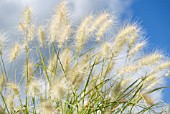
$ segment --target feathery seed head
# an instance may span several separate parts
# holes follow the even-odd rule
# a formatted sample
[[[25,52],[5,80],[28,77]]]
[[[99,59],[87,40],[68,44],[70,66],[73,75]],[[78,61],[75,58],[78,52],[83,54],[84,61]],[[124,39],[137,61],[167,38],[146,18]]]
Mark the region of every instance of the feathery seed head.
[[[145,87],[144,92],[147,92],[155,88],[156,88],[156,86],[160,84],[160,80],[154,80],[156,81],[151,81],[153,82],[147,85],[149,86],[146,86],[146,89]]]
[[[155,70],[157,71],[161,71],[161,70],[170,68],[170,62],[165,62],[157,66]]]
[[[69,48],[68,48],[64,50],[63,51],[60,55],[61,62],[65,71],[68,71],[69,69],[70,59],[71,61],[70,57],[71,59],[71,52]]]
[[[100,39],[108,29],[112,24],[113,22],[113,20],[108,20],[103,23],[102,24],[99,29],[98,29],[96,33],[96,37],[97,39],[95,40],[99,41]]]
[[[30,81],[27,86],[28,94],[32,97],[39,96],[41,94],[42,90],[42,84],[40,80],[34,79]]]
[[[129,25],[129,32],[131,32],[130,36],[129,37],[129,47],[130,47],[134,44],[136,40],[139,36],[139,31],[140,33],[141,28],[134,24],[135,25]],[[130,29],[131,29],[131,30],[130,31]]]
[[[83,72],[77,71],[80,69],[77,69],[77,67],[73,69],[70,69],[67,74],[67,80],[70,85],[74,87],[72,88],[79,88],[83,81],[84,77]]]
[[[68,84],[67,86],[68,81],[64,78],[63,78],[59,80],[57,80],[57,82],[53,84],[50,90],[50,93],[51,99],[62,99],[66,94],[68,90]]]
[[[145,46],[145,42],[141,42],[141,43],[136,44],[136,46],[132,48],[129,52],[129,56],[132,56],[141,49]]]
[[[91,23],[93,18],[93,16],[89,15],[91,16],[87,16],[81,23],[78,30],[80,30],[80,31],[85,29],[89,29]]]
[[[151,73],[151,74],[147,76],[144,82],[145,84],[149,83],[154,80],[155,80],[158,74],[159,73]]]
[[[113,45],[113,53],[115,57],[119,52],[121,52],[122,49],[127,40],[125,39],[118,39],[120,40],[116,40]]]
[[[95,31],[101,24],[102,23],[104,22],[109,18],[110,14],[106,12],[105,12],[101,14],[100,14],[94,22],[89,30],[91,32]]]
[[[78,89],[83,82],[84,76],[80,74],[76,74],[70,75],[71,73],[69,71],[70,74],[68,74],[67,80],[69,85],[71,86],[69,87],[72,87],[76,89]]]
[[[7,94],[6,103],[6,104],[9,110],[11,110],[15,107],[14,96],[13,94],[9,94],[8,96]]]
[[[126,87],[129,82],[130,84],[130,82],[132,78],[132,77],[127,78],[129,79],[125,79],[121,81],[121,87],[125,88]]]
[[[36,27],[32,26],[28,28],[28,37],[30,41],[33,41],[35,32],[35,28]]]
[[[42,27],[39,27],[38,30],[38,35],[39,41],[42,47],[45,48],[46,44],[45,39],[45,35],[44,31]]]
[[[72,85],[77,88],[82,84],[83,80],[89,69],[90,64],[89,59],[90,58],[88,54],[83,58],[83,59],[79,61],[80,62],[76,64],[71,70],[71,67],[68,71],[67,75],[67,79],[71,84]]]
[[[19,43],[16,43],[12,49],[11,50],[10,60],[11,62],[17,59],[18,56],[19,58],[20,53],[21,55],[22,49]]]
[[[55,26],[59,26],[57,25],[53,25],[56,24],[51,22],[50,29],[50,35],[49,42],[52,43],[56,42],[56,35],[57,37],[56,33],[58,30],[59,29]]]
[[[59,43],[59,47],[61,47],[64,41],[68,39],[70,32],[70,27],[68,21],[68,13],[66,5],[66,2],[64,1],[60,3],[57,7],[57,9],[50,23],[50,40],[49,38],[50,43],[58,42]]]
[[[24,73],[29,76],[29,78],[33,77],[34,64],[32,62],[28,61],[28,63],[24,65]]]
[[[111,72],[115,64],[115,62],[114,61],[110,61],[112,62],[108,63],[107,67],[104,72],[104,76],[103,74],[104,78],[105,78],[108,73]]]
[[[130,47],[135,43],[136,39],[138,36],[137,32],[136,34],[133,34],[129,40],[129,42],[128,46]]]
[[[49,72],[54,72],[56,70],[57,62],[58,58],[57,55],[53,55],[55,56],[51,57],[48,63],[48,68]]]
[[[24,12],[24,19],[26,27],[28,28],[31,22],[31,11],[29,7],[27,7]]]
[[[16,95],[20,95],[20,91],[19,86],[13,83],[8,83],[7,85],[10,90],[12,90],[12,92]]]
[[[136,72],[138,69],[138,67],[134,65],[128,65],[130,66],[126,66],[122,67],[119,71],[118,69],[118,74],[123,75],[127,73]]]
[[[113,51],[115,52],[113,52],[115,55],[120,52],[123,46],[127,41],[128,39],[133,37],[134,36],[138,34],[138,28],[134,25],[127,25],[127,26],[123,28],[123,29],[119,31],[115,38],[114,45],[114,50]]]
[[[87,73],[89,69],[90,65],[90,56],[88,53],[85,57],[80,60],[78,64],[75,65],[77,66],[74,66],[72,70],[77,72],[78,74],[82,74],[82,75]]]
[[[70,25],[67,25],[63,27],[63,30],[62,30],[60,35],[58,39],[57,40],[59,49],[60,48],[61,48],[64,42],[67,41],[70,35],[71,28]]]
[[[67,6],[67,2],[66,1],[62,1],[57,7],[56,11],[56,15],[58,15],[58,19],[59,19],[61,23],[66,24],[68,24],[68,19],[67,19],[69,14],[68,11]]]
[[[109,52],[111,48],[111,44],[109,42],[105,42],[104,44],[103,42],[100,52],[101,53],[103,57],[108,57]]]
[[[82,49],[84,45],[88,39],[89,35],[89,26],[92,20],[92,16],[89,16],[85,18],[83,22],[82,22],[78,28],[76,35],[76,46],[80,52],[81,49],[82,51]]]
[[[42,102],[41,107],[42,114],[50,114],[54,113],[55,109],[53,105],[53,102],[49,100],[48,101]]]
[[[128,25],[125,27],[118,33],[117,38],[121,38],[119,39],[126,38],[131,38],[134,34],[136,36],[138,34],[139,28],[138,30],[137,26],[133,25]],[[130,41],[132,42],[135,40]]]
[[[122,49],[122,48],[127,41],[128,39],[129,38],[134,34],[136,27],[132,26],[134,25],[130,25],[123,28],[123,29],[119,31],[117,35],[115,36],[115,40],[113,46],[114,49],[113,50],[114,55],[118,54]]]
[[[151,65],[157,62],[162,58],[163,58],[163,55],[157,52],[156,52],[152,54],[147,56],[140,59],[138,63],[140,65],[138,66]]]

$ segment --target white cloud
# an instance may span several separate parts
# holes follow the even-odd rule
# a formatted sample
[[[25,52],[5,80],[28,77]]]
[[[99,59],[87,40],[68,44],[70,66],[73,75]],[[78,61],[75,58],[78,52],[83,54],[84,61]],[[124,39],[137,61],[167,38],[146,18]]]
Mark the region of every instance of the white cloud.
[[[37,22],[43,22],[49,19],[49,18],[52,14],[54,10],[56,5],[59,1],[59,0],[16,0],[0,0],[0,29],[9,28],[12,26],[14,27],[15,26],[18,24],[18,21],[21,17],[25,7],[28,6],[30,6],[33,10],[35,12]],[[76,22],[83,18],[85,16],[91,13],[102,12],[100,11],[106,10],[115,14],[121,14],[125,11],[130,11],[129,8],[132,2],[132,0],[70,0],[69,2],[71,6],[70,8],[72,12],[71,11],[72,16],[72,20],[73,20]]]

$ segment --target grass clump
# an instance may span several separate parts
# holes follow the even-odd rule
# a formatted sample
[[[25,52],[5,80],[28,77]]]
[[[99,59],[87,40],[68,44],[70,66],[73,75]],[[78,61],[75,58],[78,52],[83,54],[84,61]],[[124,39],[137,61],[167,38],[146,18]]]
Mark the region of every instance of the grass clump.
[[[112,35],[112,39],[109,41],[103,41],[107,34],[111,34],[109,31],[117,22],[115,17],[106,12],[101,13],[99,16],[91,15],[86,17],[79,25],[75,26],[71,25],[69,21],[69,13],[66,2],[61,2],[58,6],[47,27],[37,26],[32,22],[31,10],[27,7],[24,13],[23,21],[19,25],[20,30],[24,36],[23,40],[15,44],[10,51],[9,57],[10,69],[6,69],[6,63],[3,59],[5,57],[4,52],[5,39],[4,35],[0,35],[0,42],[1,70],[0,83],[1,107],[0,109],[1,113],[16,114],[26,113],[41,114],[90,114],[100,114],[123,113],[166,113],[166,105],[158,100],[158,97],[154,98],[153,96],[163,88],[161,84],[165,76],[168,76],[170,64],[160,52],[156,51],[145,56],[141,55],[141,51],[147,42],[141,39],[142,35],[141,27],[135,24],[126,24],[122,28],[117,30],[117,33]],[[19,56],[25,57],[24,64],[17,62]],[[15,69],[21,76],[16,77],[14,72],[11,69]],[[23,64],[22,70],[18,70],[19,65]]]

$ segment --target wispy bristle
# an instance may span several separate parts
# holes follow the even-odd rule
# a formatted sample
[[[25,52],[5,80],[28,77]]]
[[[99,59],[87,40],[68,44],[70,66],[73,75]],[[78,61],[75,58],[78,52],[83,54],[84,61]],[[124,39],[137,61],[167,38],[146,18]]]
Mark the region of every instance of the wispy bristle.
[[[97,31],[96,33],[96,37],[97,39],[95,40],[99,41],[100,39],[108,29],[112,24],[113,22],[113,20],[108,20],[104,22]]]
[[[122,67],[118,72],[118,74],[123,75],[127,73],[132,73],[137,71],[138,69],[138,67],[134,65],[130,65],[128,66],[129,65]]]
[[[133,25],[129,25],[123,28],[123,29],[119,31],[115,38],[114,45],[114,50],[113,51],[114,55],[118,54],[122,49],[122,48],[127,41],[129,39],[135,35],[137,34],[138,30],[139,29],[135,26]]]
[[[146,85],[151,82],[155,80],[158,75],[158,73],[153,73],[149,75],[148,75],[145,80],[144,82]]]
[[[63,43],[69,38],[70,32],[70,26],[68,20],[68,13],[66,5],[66,2],[64,1],[62,2],[58,5],[55,13],[50,23],[50,35],[49,42],[52,43],[57,42],[59,45],[58,44],[59,48],[63,45]]]
[[[64,42],[68,40],[71,32],[71,28],[70,25],[66,25],[63,27],[63,31],[61,31],[61,33],[59,37],[57,43],[58,41],[58,47],[61,48],[64,43]]]
[[[38,35],[39,41],[42,47],[45,48],[46,44],[45,38],[45,34],[44,31],[42,27],[39,27],[38,30]]]
[[[68,71],[70,66],[69,63],[70,65],[71,58],[70,60],[71,56],[71,50],[67,48],[68,49],[63,50],[63,51],[60,55],[60,60],[61,58],[62,65],[65,71]]]
[[[55,71],[56,70],[57,60],[58,59],[57,55],[55,55],[51,57],[48,62],[48,69],[50,73],[51,71],[51,73]]]
[[[28,84],[27,87],[28,95],[30,95],[32,97],[39,96],[41,94],[42,90],[42,86],[41,81],[36,79],[32,79]]]
[[[82,50],[82,49],[84,45],[88,39],[89,35],[89,26],[92,20],[92,16],[89,16],[84,19],[84,20],[78,28],[78,29],[76,33],[76,47],[79,49],[77,50]]]
[[[141,66],[146,65],[151,65],[157,62],[162,58],[163,58],[163,55],[157,52],[156,52],[152,54],[142,58],[142,59],[139,60],[138,64],[143,65]]]
[[[62,80],[57,80],[57,82],[53,84],[52,85],[51,89],[50,90],[50,95],[52,99],[62,99],[66,94],[68,90],[68,84],[67,86],[68,81],[64,78],[60,79]]]
[[[29,41],[33,41],[35,33],[35,27],[33,25],[29,27],[28,30],[28,36],[29,40],[28,38]]]
[[[24,19],[25,23],[24,23],[28,29],[29,24],[30,26],[31,20],[31,11],[29,7],[28,6],[25,10],[24,15]]]
[[[9,94],[8,96],[7,94],[6,103],[6,104],[10,111],[11,110],[15,107],[14,95],[13,94]]]
[[[46,102],[42,102],[41,107],[42,114],[50,114],[54,113],[55,109],[53,105],[53,102],[51,101],[44,101]]]
[[[11,51],[10,54],[11,52],[10,57],[10,61],[13,61],[17,59],[17,56],[18,58],[22,51],[22,48],[20,44],[18,43],[17,42],[11,50],[9,51]]]
[[[27,75],[29,79],[33,77],[33,74],[34,70],[33,72],[34,68],[34,63],[29,61],[28,62],[28,63],[24,65],[24,72],[25,74],[23,75]]]
[[[135,47],[132,48],[129,52],[129,56],[133,56],[133,55],[145,46],[145,42],[143,42],[136,44]]]
[[[97,17],[97,20],[96,18],[90,29],[88,30],[91,32],[95,31],[97,29],[99,29],[97,28],[101,25],[100,24],[104,22],[109,18],[110,14],[106,12],[105,12],[101,14]]]
[[[15,95],[20,95],[20,91],[19,86],[13,83],[8,83],[7,85],[9,89],[11,89]]]
[[[168,61],[169,62],[165,62],[157,66],[155,70],[157,71],[161,71],[161,70],[170,68],[170,62]]]
[[[109,54],[111,50],[110,51],[111,47],[111,43],[105,42],[104,44],[103,42],[100,52],[103,58],[104,57],[108,57]]]

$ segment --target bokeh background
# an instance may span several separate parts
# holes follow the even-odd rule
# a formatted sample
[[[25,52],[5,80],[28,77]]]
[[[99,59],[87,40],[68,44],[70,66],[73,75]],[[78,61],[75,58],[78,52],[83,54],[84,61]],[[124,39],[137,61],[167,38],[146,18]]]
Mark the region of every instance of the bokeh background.
[[[146,33],[146,37],[149,45],[147,48],[150,52],[154,49],[163,50],[164,54],[170,57],[170,0],[69,0],[70,6],[72,13],[71,21],[74,23],[78,23],[82,18],[91,13],[99,13],[104,10],[108,10],[107,11],[116,15],[121,19],[119,20],[127,20],[131,22],[136,22],[140,23],[140,24]],[[20,21],[25,7],[28,6],[34,11],[34,15],[33,18],[35,18],[37,24],[42,24],[48,21],[53,13],[56,5],[60,0],[0,0],[0,32],[4,32],[10,38],[11,44],[15,41],[18,41],[20,36],[18,35],[17,26],[19,22]],[[163,99],[166,103],[170,104],[170,89],[165,89],[163,92]],[[170,86],[170,77],[167,77],[166,84],[168,86]],[[8,48],[12,45],[8,44]]]

